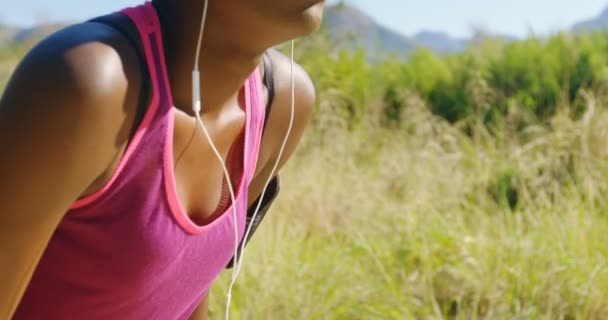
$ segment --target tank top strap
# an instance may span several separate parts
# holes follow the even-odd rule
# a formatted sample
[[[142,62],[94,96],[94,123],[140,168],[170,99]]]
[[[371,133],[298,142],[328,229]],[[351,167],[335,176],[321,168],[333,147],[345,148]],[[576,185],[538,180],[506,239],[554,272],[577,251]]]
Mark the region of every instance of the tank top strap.
[[[172,99],[169,87],[168,75],[164,66],[166,65],[165,56],[163,48],[162,31],[160,21],[155,9],[150,1],[142,5],[123,9],[119,12],[126,15],[132,20],[140,35],[146,61],[148,66],[152,92],[151,100],[151,106],[159,106],[166,109],[172,107],[171,103]],[[163,113],[167,110],[159,110]]]
[[[136,7],[124,9],[121,12],[129,16],[136,26],[141,36],[147,62],[149,66],[153,92],[152,98],[154,103],[151,105],[172,109],[172,99],[166,67],[166,60],[163,48],[162,30],[158,14],[150,1]],[[264,124],[265,112],[265,105],[262,98],[262,91],[263,85],[260,72],[260,68],[256,68],[250,75],[242,88],[245,96],[245,111],[248,115],[248,121],[246,139],[244,148],[245,154],[245,163],[244,168],[248,182],[252,180],[255,173],[259,154]],[[160,110],[161,115],[172,110]],[[173,117],[169,117],[170,122]]]
[[[259,67],[250,75],[244,87],[248,109],[246,112],[250,112],[251,124],[250,123],[249,141],[246,142],[248,146],[245,149],[247,153],[246,156],[246,163],[245,167],[248,172],[249,180],[252,180],[256,170],[262,140],[264,125],[265,114],[266,110],[262,92],[263,86]]]

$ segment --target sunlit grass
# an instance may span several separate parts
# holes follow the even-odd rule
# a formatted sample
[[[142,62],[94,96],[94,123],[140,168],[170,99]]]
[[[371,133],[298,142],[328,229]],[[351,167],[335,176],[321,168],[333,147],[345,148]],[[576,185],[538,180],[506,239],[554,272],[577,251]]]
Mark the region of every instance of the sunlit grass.
[[[608,319],[608,269],[606,265],[608,250],[608,222],[605,215],[606,166],[604,162],[608,143],[608,128],[608,114],[602,110],[589,122],[555,118],[561,124],[557,130],[531,129],[526,144],[514,138],[498,140],[482,133],[475,140],[419,109],[407,116],[415,127],[408,134],[386,131],[347,133],[338,129],[330,133],[335,145],[321,146],[315,142],[323,139],[310,131],[303,147],[283,174],[283,194],[249,247],[241,277],[236,288],[232,314],[235,319]],[[229,273],[219,280],[211,295],[213,319],[219,319],[224,309],[224,294]],[[508,190],[519,195],[512,209],[506,199]]]

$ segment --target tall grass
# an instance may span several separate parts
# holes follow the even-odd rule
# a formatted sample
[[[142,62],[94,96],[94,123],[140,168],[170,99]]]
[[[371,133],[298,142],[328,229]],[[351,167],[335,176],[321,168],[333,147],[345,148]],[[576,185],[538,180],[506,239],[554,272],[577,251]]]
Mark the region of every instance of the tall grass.
[[[237,289],[232,317],[242,319],[608,319],[608,270],[606,263],[608,238],[607,203],[608,113],[603,106],[605,100],[602,73],[608,64],[598,49],[576,48],[580,42],[601,47],[606,36],[597,34],[574,38],[563,34],[543,43],[535,39],[515,44],[483,43],[460,55],[439,57],[421,50],[404,63],[387,60],[370,66],[361,53],[328,55],[304,44],[300,59],[316,81],[321,102],[301,148],[283,173],[283,194],[251,244]],[[220,318],[228,275],[223,275],[211,294],[212,318]]]
[[[540,127],[528,127],[524,139],[510,136],[497,139],[480,126],[473,138],[433,115],[421,104],[412,103],[403,119],[409,130],[350,131],[333,128],[321,138],[316,130],[309,131],[303,146],[283,174],[284,188],[279,201],[252,242],[236,289],[232,316],[238,319],[608,319],[608,271],[606,264],[608,249],[608,222],[604,213],[606,208],[608,137],[608,112],[597,109],[580,121],[561,115],[555,116],[556,131]],[[224,274],[211,293],[212,319],[220,319],[228,276]],[[332,141],[323,145],[318,141]]]

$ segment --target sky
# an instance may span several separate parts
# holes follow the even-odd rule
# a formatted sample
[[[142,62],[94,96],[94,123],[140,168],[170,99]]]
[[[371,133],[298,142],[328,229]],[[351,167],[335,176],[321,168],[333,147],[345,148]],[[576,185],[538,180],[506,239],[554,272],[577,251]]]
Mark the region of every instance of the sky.
[[[537,34],[546,34],[565,28],[581,20],[595,17],[608,6],[608,0],[417,0],[344,0],[360,8],[382,24],[406,35],[412,35],[422,29],[447,32],[454,36],[468,36],[474,28],[480,27],[492,32],[517,36],[525,36],[532,31]],[[39,21],[79,20],[114,11],[120,8],[141,3],[141,0],[0,0],[0,21],[7,24],[29,26]]]

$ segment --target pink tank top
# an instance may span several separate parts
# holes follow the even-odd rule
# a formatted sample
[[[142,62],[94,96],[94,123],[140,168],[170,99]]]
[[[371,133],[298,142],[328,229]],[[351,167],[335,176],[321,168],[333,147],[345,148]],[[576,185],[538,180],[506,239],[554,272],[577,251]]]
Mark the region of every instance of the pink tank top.
[[[89,320],[150,319],[168,320],[187,319],[205,296],[212,283],[232,258],[234,247],[234,227],[231,206],[218,218],[204,227],[192,222],[184,211],[177,196],[173,168],[173,139],[174,111],[162,47],[160,22],[153,5],[147,4],[122,10],[137,26],[145,52],[152,88],[152,100],[112,179],[97,193],[77,201],[63,218],[44,253],[13,319],[85,319]],[[244,234],[248,188],[255,170],[261,138],[265,109],[260,97],[262,85],[258,69],[248,79],[243,88],[246,117],[243,142],[244,156],[243,169],[236,195],[239,241]]]

